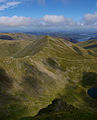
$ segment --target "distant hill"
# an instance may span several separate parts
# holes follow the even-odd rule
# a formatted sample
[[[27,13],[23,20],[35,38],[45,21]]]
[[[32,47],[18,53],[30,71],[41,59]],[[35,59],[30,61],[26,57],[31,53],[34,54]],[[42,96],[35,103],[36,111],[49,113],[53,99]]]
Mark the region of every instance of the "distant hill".
[[[0,57],[11,56],[15,55],[17,52],[21,51],[24,47],[33,42],[33,40],[36,40],[38,38],[36,36],[28,35],[20,33],[0,33]]]
[[[32,40],[33,38],[36,39],[36,36],[34,35],[25,34],[21,33],[0,33],[0,40]]]
[[[65,37],[62,39],[67,40],[73,43],[78,43],[79,41],[72,38],[68,38],[70,37],[66,38]]]
[[[92,50],[96,52],[97,52],[97,39],[93,39],[91,40],[86,41],[82,42],[80,42],[76,45],[80,45],[79,46],[84,48],[87,49]]]
[[[7,40],[15,40],[13,38],[7,35],[0,35],[0,39]]]
[[[91,37],[89,40],[97,39],[97,37]]]
[[[33,32],[35,33],[31,32],[33,33],[29,32],[25,34],[35,35],[42,36],[48,36],[46,35],[59,38],[64,38],[62,39],[67,40],[73,43],[75,43],[80,42],[77,40],[83,37],[79,34],[73,34],[62,32]]]

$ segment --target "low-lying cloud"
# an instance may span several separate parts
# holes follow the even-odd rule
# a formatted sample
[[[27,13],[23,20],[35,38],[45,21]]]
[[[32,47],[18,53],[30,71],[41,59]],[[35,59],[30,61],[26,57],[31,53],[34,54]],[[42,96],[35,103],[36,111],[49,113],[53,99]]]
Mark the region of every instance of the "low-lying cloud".
[[[22,28],[31,29],[35,29],[39,28],[42,29],[47,28],[45,29],[49,28],[53,29],[52,28],[56,29],[61,28],[59,29],[72,28],[85,28],[87,27],[94,28],[92,27],[97,28],[97,12],[93,13],[95,14],[88,14],[84,15],[84,18],[83,16],[82,21],[80,20],[81,21],[76,21],[70,18],[68,18],[62,15],[59,16],[55,15],[46,15],[41,18],[33,19],[35,18],[20,16],[14,16],[10,17],[4,16],[0,17],[0,28],[6,28],[4,29],[9,28],[9,29],[11,28],[15,28],[13,29],[18,28],[18,29]]]
[[[83,21],[84,23],[84,25],[95,26],[97,26],[97,12],[93,13],[95,14],[88,14],[84,15]]]
[[[46,15],[43,17],[43,21],[47,22],[45,23],[53,24],[57,24],[64,23],[65,19],[64,16],[60,16],[52,15]]]
[[[19,16],[15,16],[9,17],[4,16],[0,17],[0,26],[5,27],[16,27],[23,26],[27,26],[31,25],[32,21],[32,18],[25,17],[21,16],[17,17]]]
[[[42,18],[42,22],[43,22],[46,28],[46,26],[51,27],[61,27],[59,28],[63,27],[63,28],[68,26],[68,27],[77,25],[77,24],[73,19],[64,17],[63,15],[59,16],[55,15],[46,15]]]
[[[24,26],[28,27],[26,26],[30,27],[28,26],[32,27],[30,26],[34,27],[32,26],[36,27],[34,26],[39,27],[37,26],[42,27],[50,27],[50,26],[54,27],[59,26],[63,26],[68,25],[66,26],[71,26],[76,24],[76,22],[75,22],[71,19],[70,18],[66,18],[63,16],[49,15],[45,15],[45,16],[39,19],[29,18],[31,17],[17,16],[8,17],[4,16],[0,17],[0,26],[2,26],[7,27],[5,26],[10,27],[19,27],[17,26],[22,27],[26,27]]]

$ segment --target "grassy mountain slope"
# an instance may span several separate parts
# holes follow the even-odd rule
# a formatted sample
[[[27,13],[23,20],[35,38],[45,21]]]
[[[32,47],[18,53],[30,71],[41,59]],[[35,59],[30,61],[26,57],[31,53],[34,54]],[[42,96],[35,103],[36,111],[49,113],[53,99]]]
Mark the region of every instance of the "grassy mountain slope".
[[[95,85],[96,85],[97,81],[95,76],[96,76],[97,69],[96,64],[97,64],[96,57],[93,55],[88,54],[88,51],[74,44],[69,42],[62,39],[53,38],[48,36],[44,37],[44,38],[31,41],[28,45],[26,45],[19,51],[13,55],[15,57],[8,57],[8,56],[0,58],[0,77],[1,75],[0,82],[0,119],[7,120],[18,120],[25,117],[29,116],[33,116],[37,114],[39,110],[48,106],[54,99],[59,98],[65,100],[67,103],[72,105],[78,109],[83,109],[87,112],[88,111],[91,113],[95,111],[97,111],[97,100],[93,99],[87,94],[87,90]],[[90,74],[90,79],[88,79]]]
[[[92,39],[94,40],[90,40],[82,42],[77,43],[78,46],[79,44],[79,46],[89,50],[93,50],[93,51],[97,52],[97,39]]]
[[[22,49],[28,44],[30,43],[30,41],[22,40],[18,41],[20,40],[11,41],[5,40],[0,40],[0,57],[12,56]]]
[[[36,36],[34,36],[18,33],[0,33],[0,57],[13,56],[20,51],[26,46],[32,42],[34,42],[32,41],[37,39]]]
[[[54,53],[61,58],[64,53],[65,58],[69,58],[73,57],[72,59],[82,58],[83,60],[83,56],[85,58],[94,58],[92,57],[94,56],[87,53],[89,52],[84,49],[76,45],[71,43],[72,42],[66,41],[64,43],[63,39],[50,37],[51,36],[45,36],[47,37],[42,37],[42,38],[35,41],[31,44],[30,44],[20,51],[15,57],[21,57],[28,56],[32,56],[42,50],[46,50],[46,54],[47,52],[51,52],[49,53],[52,54]]]

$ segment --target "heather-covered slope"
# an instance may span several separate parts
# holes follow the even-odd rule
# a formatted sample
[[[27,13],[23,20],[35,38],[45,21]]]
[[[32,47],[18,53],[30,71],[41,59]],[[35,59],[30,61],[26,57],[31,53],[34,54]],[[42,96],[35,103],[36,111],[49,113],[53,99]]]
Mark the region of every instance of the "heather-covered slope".
[[[27,45],[25,44],[23,48],[19,49],[19,51],[12,56],[1,57],[0,60],[0,77],[1,75],[0,82],[0,119],[7,120],[18,120],[25,117],[32,116],[36,115],[40,109],[47,107],[54,99],[59,98],[64,100],[69,104],[70,104],[78,109],[85,109],[83,110],[92,112],[97,111],[97,100],[91,98],[87,93],[87,92],[89,88],[94,86],[97,82],[96,77],[95,78],[97,69],[96,64],[97,64],[96,57],[93,55],[88,54],[87,50],[81,48],[76,45],[69,42],[62,39],[53,38],[48,36],[45,37],[40,39],[33,40]],[[90,74],[91,77],[92,75],[91,79],[88,79]]]

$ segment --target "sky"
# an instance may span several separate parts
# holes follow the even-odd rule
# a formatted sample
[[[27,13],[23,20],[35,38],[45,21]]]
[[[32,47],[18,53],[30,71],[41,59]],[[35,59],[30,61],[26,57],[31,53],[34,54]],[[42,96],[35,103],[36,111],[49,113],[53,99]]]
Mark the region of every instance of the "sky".
[[[32,31],[37,30],[35,31],[42,30],[57,30],[76,29],[97,29],[97,0],[0,0],[0,31],[8,31],[12,30],[13,31],[17,30],[26,31]]]

